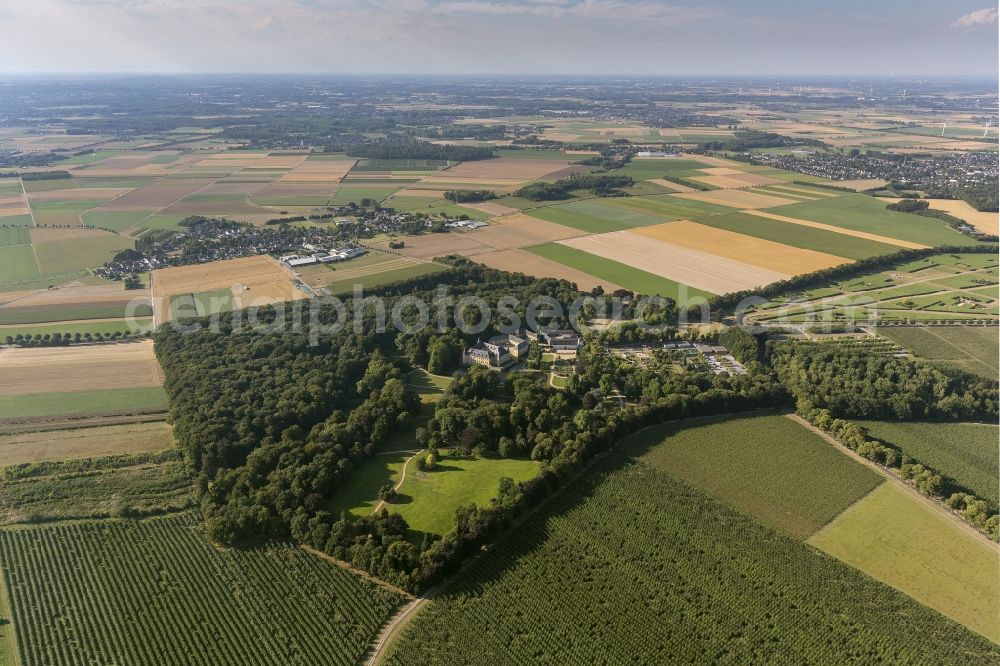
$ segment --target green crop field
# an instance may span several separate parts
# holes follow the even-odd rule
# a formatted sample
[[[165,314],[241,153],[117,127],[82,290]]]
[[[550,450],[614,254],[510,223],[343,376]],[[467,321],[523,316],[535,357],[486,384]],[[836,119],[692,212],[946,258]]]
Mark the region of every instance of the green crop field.
[[[112,516],[154,514],[185,509],[193,505],[193,478],[179,449],[173,448],[159,453],[114,456],[22,465],[6,469],[6,477],[0,489],[0,524],[19,523],[58,519],[100,518]]]
[[[30,245],[0,246],[0,284],[15,284],[39,276],[34,254]]]
[[[680,295],[682,285],[671,280],[607,259],[573,248],[556,243],[550,243],[525,248],[527,251],[576,269],[630,290],[649,295],[660,295],[684,302]],[[685,286],[687,297],[710,297],[709,293]]]
[[[665,175],[676,176],[705,175],[698,170],[708,168],[707,164],[695,160],[679,159],[646,159],[636,158],[623,168],[615,171],[614,173],[629,176],[636,180],[645,180],[661,178]]]
[[[645,461],[630,463],[622,453],[597,461],[582,477],[550,498],[540,511],[469,565],[419,612],[391,648],[386,662],[395,666],[440,663],[554,664],[779,663],[795,660],[812,663],[979,663],[1000,658],[1000,648],[892,589],[778,531],[761,524],[686,485]]]
[[[878,330],[880,334],[893,340],[916,356],[932,362],[953,365],[987,378],[998,379],[997,357],[1000,352],[1000,334],[995,326],[949,326],[945,327],[883,327]],[[939,318],[936,312],[932,318]]]
[[[539,469],[538,463],[528,460],[491,458],[453,457],[443,454],[435,470],[419,472],[412,461],[408,466],[406,478],[398,492],[397,499],[385,506],[388,510],[401,514],[414,534],[413,539],[417,544],[424,533],[443,535],[454,527],[456,509],[461,506],[475,503],[480,506],[489,506],[489,500],[497,495],[501,477],[511,477],[516,482],[524,481],[536,475]]]
[[[356,284],[360,284],[365,288],[371,288],[424,275],[432,274],[446,269],[444,265],[427,262],[401,268],[328,283],[324,286],[331,295],[343,295],[352,293]]]
[[[18,326],[0,326],[0,341],[9,336],[13,338],[19,335],[26,336],[61,334],[68,335],[89,333],[94,334],[126,333],[149,332],[152,327],[152,319],[122,319],[96,322],[67,322],[51,324],[26,325]]]
[[[13,307],[0,309],[0,324],[27,324],[57,322],[90,319],[120,319],[126,316],[128,308],[120,304],[110,303],[111,304],[94,303],[79,305],[61,305],[17,308]],[[130,315],[142,318],[152,316],[152,307],[144,304],[133,308]],[[43,288],[51,282],[39,283],[31,288]],[[72,277],[79,277],[79,274],[66,274]]]
[[[85,211],[103,204],[106,199],[94,199],[96,200],[32,201],[30,205],[36,222],[40,226],[79,226],[81,222],[80,215]]]
[[[108,389],[74,392],[59,392],[0,396],[0,415],[6,418],[64,416],[141,411],[167,410],[167,397],[162,387],[141,387],[124,389]]]
[[[138,211],[108,211],[97,210],[86,212],[82,214],[82,218],[85,224],[91,226],[118,232],[131,226],[137,225],[155,212],[154,210]]]
[[[0,217],[0,224],[10,227],[29,227],[33,226],[33,222],[31,216],[27,214],[17,215]]]
[[[404,598],[291,545],[275,544],[260,548],[215,550],[201,534],[196,513],[182,513],[154,519],[73,523],[0,530],[0,558],[11,601],[14,628],[22,664],[79,664],[208,665],[324,664],[339,665],[358,664],[383,623]]]
[[[724,215],[697,217],[698,223],[799,248],[813,250],[855,260],[896,252],[900,250],[898,246],[881,243],[821,229],[817,229],[742,213],[732,213]],[[786,207],[782,207],[781,214],[786,215]]]
[[[36,244],[34,248],[40,271],[47,274],[67,272],[100,266],[111,259],[121,250],[134,248],[135,242],[131,239],[114,234],[94,233],[98,235],[68,240],[51,241]]]
[[[473,219],[483,219],[492,216],[487,213],[455,204],[447,200],[427,197],[411,196],[394,196],[385,201],[384,206],[403,212],[417,212],[429,214],[446,214],[453,217],[466,216]]]
[[[731,213],[733,208],[695,200],[682,199],[671,195],[657,194],[658,195],[625,197],[606,199],[607,203],[613,206],[645,211],[650,214],[660,216],[666,221],[673,219],[681,219],[698,220],[703,217],[722,214]]]
[[[57,179],[33,180],[28,180],[24,182],[24,188],[27,193],[34,193],[67,189],[73,189],[78,187],[77,181],[71,178],[61,178]]]
[[[171,297],[170,302],[170,311],[172,319],[199,317],[204,317],[234,310],[237,304],[230,289],[221,289],[209,291],[178,295]]]
[[[27,228],[6,228],[0,227],[0,248],[17,246],[31,245],[30,232]]]
[[[928,504],[919,500],[894,483],[885,483],[810,539],[809,543],[877,579],[887,583],[996,642],[1000,642],[1000,574],[995,549]]]
[[[531,216],[567,226],[591,233],[601,233],[668,222],[679,218],[615,204],[616,199],[605,199],[595,198],[538,208],[526,211]]]
[[[329,200],[328,205],[334,206],[339,205],[345,205],[351,202],[360,204],[362,199],[372,199],[381,201],[387,198],[399,190],[400,188],[395,186],[375,187],[358,187],[346,185],[339,188]]]
[[[720,422],[684,427],[672,425],[645,431],[636,438],[637,444],[650,446],[657,443],[642,459],[647,462],[755,517],[764,523],[803,539],[814,533],[884,480],[882,476],[847,457],[816,435],[784,416],[770,415],[725,420]]]
[[[974,239],[951,229],[944,222],[931,218],[887,210],[883,201],[862,194],[850,194],[840,197],[793,204],[781,207],[781,215],[819,222],[835,226],[933,246],[942,245],[969,245],[978,243]]]
[[[929,466],[951,479],[956,485],[988,502],[996,512],[1000,488],[1000,476],[998,426],[990,424],[953,423],[897,423],[870,421],[857,422],[868,428],[873,436],[889,443],[901,450],[903,454]]]

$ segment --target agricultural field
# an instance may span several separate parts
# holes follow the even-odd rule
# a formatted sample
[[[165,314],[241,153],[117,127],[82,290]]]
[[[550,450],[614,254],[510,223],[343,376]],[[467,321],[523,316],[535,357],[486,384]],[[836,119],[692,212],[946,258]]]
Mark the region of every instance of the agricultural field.
[[[55,417],[76,417],[113,414],[126,414],[156,412],[165,412],[167,408],[167,396],[161,386],[123,389],[101,389],[67,392],[57,391],[39,394],[9,395],[0,395],[0,419],[26,420],[47,419]],[[95,384],[99,383],[99,379],[95,379]]]
[[[806,539],[835,518],[839,513],[864,496],[884,480],[879,474],[848,458],[820,438],[784,416],[771,415],[741,418],[688,426],[664,426],[641,433],[632,439],[636,447],[650,447],[642,460],[756,518],[797,538]]]
[[[855,505],[849,508],[826,527],[808,540],[810,544],[907,594],[995,642],[1000,642],[1000,584],[996,547],[983,537],[973,535],[971,531],[895,483],[885,483]],[[886,523],[886,516],[891,516],[891,526]]]
[[[718,661],[741,663],[779,661],[794,653],[815,662],[880,661],[980,662],[1000,658],[1000,648],[902,594],[784,534],[759,523],[688,486],[648,462],[618,454],[595,463],[584,476],[549,499],[539,512],[468,566],[411,620],[391,647],[386,663],[402,665],[425,663],[615,663],[625,660],[647,663]]]
[[[153,341],[145,341],[65,347],[9,348],[0,351],[0,396],[15,396],[29,394],[42,394],[54,391],[84,391],[162,386],[163,376],[153,351]],[[114,368],[114,372],[105,372],[109,368]]]
[[[30,463],[140,453],[156,452],[173,447],[174,443],[171,426],[161,421],[77,428],[13,434],[0,434],[0,467]]]
[[[202,536],[199,517],[192,512],[142,520],[78,522],[0,530],[0,561],[11,602],[13,627],[22,664],[130,663],[171,666],[179,663],[217,666],[285,663],[354,665],[360,661],[382,624],[405,597],[291,545],[275,544],[248,549],[217,550]]]
[[[352,294],[356,284],[367,289],[402,280],[438,272],[447,268],[440,264],[377,252],[369,252],[363,256],[343,262],[299,267],[296,271],[305,284],[318,291],[323,291],[331,295]]]
[[[891,339],[909,351],[918,358],[925,359],[932,363],[956,366],[973,373],[996,380],[999,378],[996,360],[1000,355],[1000,339],[997,328],[993,326],[973,327],[884,327],[879,330],[879,334]]]
[[[995,254],[973,254],[935,255],[802,292],[775,297],[754,315],[763,321],[803,322],[851,320],[885,322],[895,324],[948,320],[976,323],[996,321],[998,313],[996,284],[997,280],[997,260]],[[935,334],[921,329],[883,326],[881,331],[898,341],[912,341],[914,345],[928,350],[929,357],[947,358],[968,369],[995,376],[996,370],[978,361],[995,355],[996,343],[991,347],[989,331],[944,328],[943,331],[961,330],[959,346],[938,344],[948,333]]]
[[[989,424],[963,423],[922,423],[859,421],[859,424],[867,428],[872,436],[887,442],[900,450],[903,454],[929,466],[947,477],[953,485],[981,498],[991,505],[995,512],[1000,495],[1000,463],[998,426]]]
[[[938,220],[910,214],[886,210],[884,203],[878,199],[858,194],[850,194],[841,197],[793,204],[782,208],[780,213],[789,217],[812,221],[861,232],[875,233],[899,240],[931,246],[944,245],[971,245],[976,241],[951,229]]]
[[[200,301],[203,311],[213,303],[228,310],[305,298],[306,294],[294,285],[292,272],[269,256],[255,256],[153,270],[152,289],[156,323],[168,321],[178,313],[188,316],[203,314],[197,309]],[[174,303],[177,296],[188,298],[175,307]],[[231,292],[227,298],[223,291]]]
[[[175,448],[152,453],[124,454],[94,458],[85,458],[56,462],[35,462],[6,467],[2,471],[3,483],[0,487],[0,524],[32,523],[62,520],[150,515],[180,511],[194,506],[194,479],[180,451]]]
[[[671,298],[682,304],[696,298],[707,298],[710,294],[686,286],[653,273],[636,268],[629,264],[609,259],[560,243],[550,243],[526,248],[530,252],[554,262],[568,266],[576,271],[581,271],[593,276],[598,280],[607,280],[607,284],[615,284],[632,291]]]
[[[629,266],[677,283],[687,285],[701,292],[720,294],[741,291],[762,286],[788,278],[789,274],[767,269],[681,245],[662,241],[656,236],[629,231],[618,231],[563,240],[560,244],[576,250]]]
[[[531,251],[522,249],[509,249],[475,255],[475,261],[500,270],[523,273],[539,278],[556,276],[577,285],[578,290],[590,291],[600,286],[608,293],[622,288],[620,285],[600,279],[588,273],[544,257]]]

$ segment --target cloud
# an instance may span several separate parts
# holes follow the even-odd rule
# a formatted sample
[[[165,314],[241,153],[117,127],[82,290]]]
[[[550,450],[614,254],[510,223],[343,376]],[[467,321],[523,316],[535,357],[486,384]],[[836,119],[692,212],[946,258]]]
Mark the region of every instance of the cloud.
[[[966,28],[992,25],[997,23],[998,17],[998,9],[995,7],[991,7],[969,13],[955,20],[951,25],[952,28]]]
[[[712,16],[715,12],[704,9],[692,9],[667,5],[651,0],[634,1],[620,0],[531,0],[524,2],[481,0],[447,0],[434,5],[432,11],[437,14],[450,15],[530,16],[554,18],[575,18],[606,21],[631,22],[648,21],[675,25]]]

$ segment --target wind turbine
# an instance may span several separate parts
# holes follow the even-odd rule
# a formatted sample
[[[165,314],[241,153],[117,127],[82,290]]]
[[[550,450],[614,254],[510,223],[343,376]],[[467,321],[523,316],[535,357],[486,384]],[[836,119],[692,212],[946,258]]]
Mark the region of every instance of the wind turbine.
[[[992,122],[992,118],[989,118],[984,128],[984,131],[983,138],[987,138],[988,130]]]
[[[941,136],[943,136],[945,135],[945,131],[947,127],[947,123],[945,121],[943,124],[942,122],[942,127]]]

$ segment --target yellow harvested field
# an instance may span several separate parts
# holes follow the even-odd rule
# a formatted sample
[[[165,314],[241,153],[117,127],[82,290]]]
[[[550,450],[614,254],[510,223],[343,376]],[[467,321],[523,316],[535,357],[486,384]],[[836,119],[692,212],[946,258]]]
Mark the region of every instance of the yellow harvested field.
[[[462,233],[451,232],[439,234],[429,234],[411,237],[407,237],[405,241],[406,245],[403,249],[397,251],[407,256],[423,259],[431,259],[452,254],[468,256],[489,252],[496,249],[475,240],[479,233],[474,232]],[[378,246],[388,249],[388,243],[382,243]]]
[[[714,167],[724,167],[733,168],[739,170],[744,170],[745,166],[742,163],[717,157],[704,155],[691,155],[686,157]]]
[[[486,201],[488,202],[470,203],[459,204],[460,206],[474,210],[487,213],[491,215],[510,215],[520,213],[519,209],[506,206],[500,204]]]
[[[475,236],[477,241],[497,250],[516,248],[556,241],[581,235],[583,232],[566,226],[542,220],[523,214],[516,214],[499,219],[489,226],[470,232]]]
[[[586,273],[520,249],[509,249],[475,255],[475,261],[500,270],[523,273],[539,278],[554,278],[563,279],[576,284],[578,289],[588,291],[599,285],[607,292],[618,290],[620,286],[597,278]]]
[[[8,348],[0,352],[0,395],[22,395],[26,394],[160,386],[163,382],[163,376],[154,354],[151,339],[137,342],[48,348]]]
[[[965,221],[981,232],[994,235],[1000,234],[1000,214],[993,212],[985,212],[977,210],[967,202],[963,200],[953,200],[931,199],[929,203],[931,209],[942,210]]]
[[[336,160],[327,160],[308,160],[300,164],[279,179],[279,182],[340,182],[354,166],[357,161],[352,159]]]
[[[699,191],[694,188],[689,186],[676,183],[660,178],[656,179],[649,179],[647,182],[666,188],[674,192],[694,192]]]
[[[233,295],[237,307],[244,308],[306,298],[306,294],[295,286],[293,272],[268,256],[257,256],[193,265],[158,269],[153,272],[153,303],[155,320],[158,325],[171,319],[170,296],[228,289]]]
[[[718,176],[737,175],[743,173],[741,170],[729,167],[709,167],[698,170],[708,176]]]
[[[746,209],[745,213],[776,220],[829,231],[846,235],[898,246],[910,249],[922,249],[929,246],[865,232],[853,230],[817,222],[799,219],[763,211]]]
[[[740,190],[724,190],[718,190],[681,193],[674,196],[688,199],[701,201],[736,208],[746,209],[767,208],[797,203],[797,200],[753,192],[747,192]]]
[[[305,161],[307,156],[304,154],[270,154],[266,157],[257,161],[252,165],[254,169],[293,169],[301,164]]]
[[[140,188],[132,190],[104,204],[94,211],[112,211],[161,209],[178,202],[214,182],[215,178],[172,178],[161,180]]]
[[[153,296],[159,297],[193,293],[231,288],[235,285],[252,286],[274,283],[291,282],[293,275],[289,270],[270,257],[262,255],[257,256],[218,261],[200,264],[158,269],[153,272]]]
[[[806,273],[846,263],[852,263],[849,259],[815,251],[787,246],[777,242],[761,239],[684,220],[657,225],[635,228],[630,232],[668,243],[747,263],[758,267],[791,275]]]
[[[80,428],[42,432],[33,432],[0,436],[0,467],[18,464],[161,451],[175,446],[171,425],[164,422],[152,422]]]
[[[599,256],[714,294],[722,294],[750,289],[788,278],[790,274],[766,269],[706,252],[668,243],[626,230],[563,240],[561,244]]]

